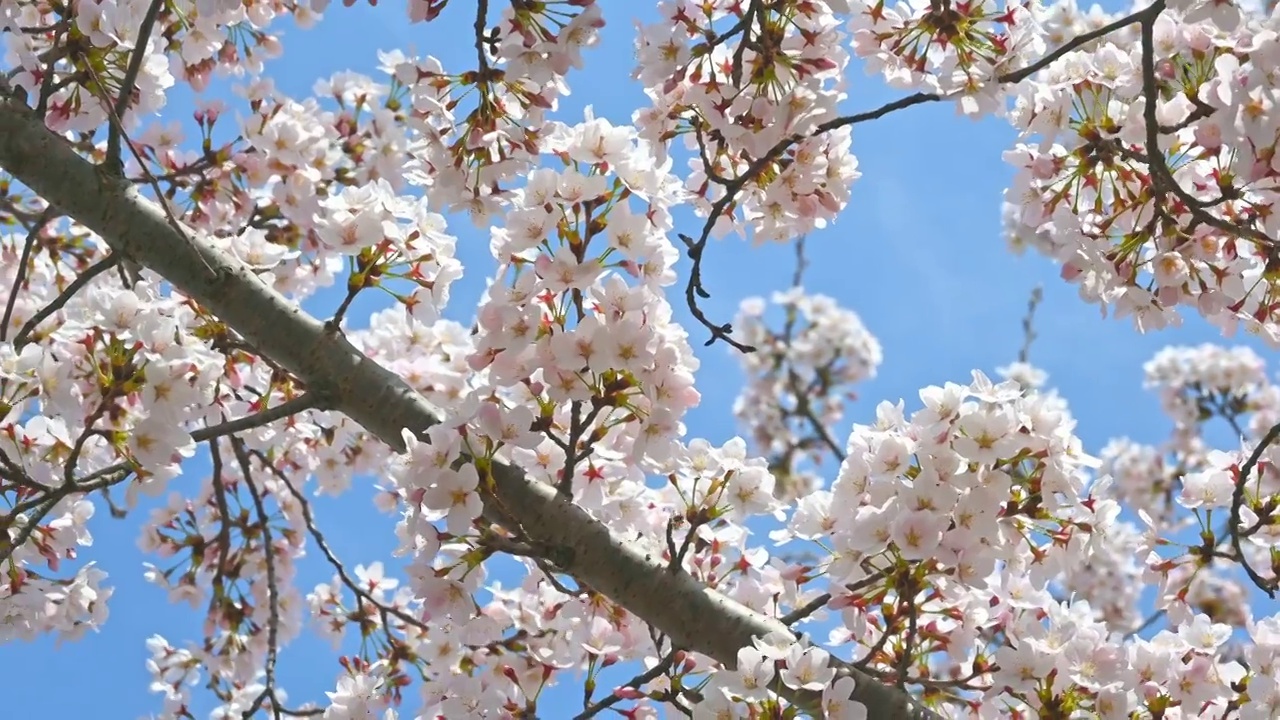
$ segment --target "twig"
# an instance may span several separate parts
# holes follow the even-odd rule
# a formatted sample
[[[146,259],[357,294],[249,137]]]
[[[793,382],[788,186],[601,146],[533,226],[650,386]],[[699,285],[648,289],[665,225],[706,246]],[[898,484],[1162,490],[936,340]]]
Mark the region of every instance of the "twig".
[[[801,607],[795,609],[779,618],[782,623],[790,626],[812,615],[827,605],[833,597],[830,593],[823,593]]]
[[[1166,609],[1162,609],[1153,613],[1135,628],[1127,632],[1124,636],[1126,640],[1132,638],[1153,625],[1159,620],[1164,617],[1167,611]]]
[[[763,26],[763,19],[761,15],[763,8],[760,0],[751,0],[747,9],[739,23],[729,30],[731,34],[736,28],[741,27],[743,35],[743,39],[738,45],[733,55],[731,70],[731,82],[736,87],[741,87],[741,79],[744,62],[745,51],[751,42],[750,27],[753,21],[758,20]]]
[[[19,262],[17,266],[13,288],[7,300],[3,315],[0,319],[0,343],[6,339],[8,326],[11,319],[18,295],[26,278],[26,274],[36,240],[39,234],[56,214],[50,205],[45,209],[27,234]]]
[[[680,565],[677,559],[678,550],[674,538],[674,533],[677,517],[672,517],[668,519],[665,530],[665,537],[666,545],[669,557],[668,571],[675,573]]]
[[[276,468],[261,451],[254,450],[250,453],[258,458],[265,468],[281,481],[289,492],[299,504],[307,530],[325,558],[334,569],[342,583],[360,599],[365,601],[377,608],[382,616],[384,632],[390,633],[390,623],[386,617],[390,615],[426,634],[433,632],[425,624],[400,609],[380,602],[351,578],[341,561],[337,558],[316,524],[308,501],[283,472]]]
[[[1037,286],[1032,291],[1028,302],[1027,311],[1022,321],[1024,339],[1018,355],[1018,363],[1028,363],[1030,349],[1033,342],[1037,337],[1033,325],[1035,313],[1043,297],[1043,290],[1041,286]]]
[[[84,427],[72,445],[71,450],[63,465],[64,486],[70,486],[74,484],[74,473],[78,465],[82,452],[90,437],[95,436],[94,426],[106,413],[110,401],[103,399],[86,419]]]
[[[836,129],[878,119],[893,112],[917,105],[947,99],[957,94],[945,96],[939,94],[919,92],[890,102],[875,109],[854,115],[835,118],[819,125],[811,133],[796,133],[780,141],[763,156],[751,164],[743,174],[724,183],[725,194],[714,203],[697,240],[680,233],[693,264],[686,288],[686,299],[693,317],[711,332],[711,337],[705,344],[709,346],[720,339],[742,352],[754,352],[755,348],[735,341],[728,336],[732,331],[731,324],[717,325],[710,322],[697,304],[697,298],[710,298],[702,284],[701,264],[707,241],[718,219],[724,214],[748,181],[758,176],[763,169],[776,160],[791,146],[808,138],[816,137]],[[1095,30],[1077,36],[1026,67],[997,76],[996,80],[1000,85],[1020,82],[1070,52],[1119,29],[1141,21],[1151,9],[1147,8]],[[1156,106],[1148,101],[1147,113],[1153,114]],[[1158,130],[1158,124],[1152,119],[1147,122]],[[1159,0],[1158,4],[1162,9],[1164,0]]]
[[[1240,469],[1239,478],[1233,490],[1230,518],[1230,532],[1231,544],[1241,565],[1250,579],[1273,600],[1276,594],[1276,582],[1263,579],[1252,567],[1242,550],[1241,541],[1241,534],[1239,530],[1240,512],[1243,504],[1244,490],[1249,474],[1257,464],[1266,448],[1280,436],[1280,423],[1276,423],[1266,434]]]
[[[98,276],[116,266],[121,261],[121,256],[113,253],[84,271],[64,289],[60,295],[40,310],[24,324],[13,340],[15,348],[19,350],[30,342],[30,337],[39,324],[61,309],[82,289]]]
[[[138,34],[130,60],[120,86],[113,113],[116,118],[123,118],[128,108],[133,91],[149,41],[149,37],[165,0],[152,0],[150,5],[139,27]],[[120,123],[110,123],[106,153],[106,165],[116,172],[123,173],[123,163],[120,156],[121,152],[120,141],[123,129]]]
[[[87,492],[106,488],[119,483],[123,478],[117,476],[122,473],[126,476],[134,471],[134,465],[129,461],[117,463],[89,474],[78,480],[76,484],[78,490]]]
[[[674,531],[679,515],[669,518],[666,528],[666,541],[670,557],[667,570],[672,573],[680,572],[683,567],[683,562],[686,557],[701,524],[694,520],[689,520],[689,527],[680,544],[678,550],[675,544]]]
[[[1111,33],[1136,23],[1141,22],[1150,8],[1147,8],[1124,17],[1095,30],[1084,33],[1073,38],[1026,67],[1000,75],[997,79],[1001,84],[1017,83],[1022,81],[1069,53],[1095,40],[1103,38]]]
[[[214,498],[220,517],[220,527],[216,539],[219,555],[216,572],[213,580],[216,598],[217,592],[225,582],[227,568],[226,567],[230,552],[231,534],[231,515],[227,500],[226,486],[223,477],[223,464],[218,442],[214,440],[208,442],[211,457],[212,469],[211,481],[215,490]]]
[[[666,673],[674,666],[677,656],[682,650],[674,648],[653,667],[644,673],[635,676],[621,687],[638,689]],[[584,707],[583,712],[574,717],[574,720],[587,720],[602,712],[623,699],[616,690],[609,696],[594,704]]]
[[[540,556],[530,556],[530,558],[544,575],[550,585],[557,591],[569,597],[579,597],[583,594],[581,590],[575,591],[567,587],[556,578],[554,569],[549,565],[546,559]]]
[[[488,0],[477,0],[476,14],[473,26],[475,38],[475,46],[478,65],[481,75],[487,79],[490,67],[484,47],[488,8]]]
[[[795,245],[796,266],[793,273],[792,282],[792,288],[798,288],[802,287],[803,276],[808,266],[808,263],[805,252],[805,245],[808,234],[803,234],[797,240]]]
[[[313,717],[323,715],[327,709],[317,707],[304,710],[299,709],[297,710],[281,707],[279,712],[283,715],[291,717]]]
[[[556,486],[559,493],[566,497],[572,497],[573,482],[578,456],[577,446],[588,423],[582,422],[581,414],[582,402],[576,400],[571,403],[570,412],[570,426],[565,449],[565,464],[562,470],[562,475]]]
[[[886,617],[885,622],[885,626],[879,638],[868,650],[867,654],[862,660],[858,660],[851,663],[853,667],[866,671],[870,674],[874,672],[871,665],[884,648],[892,634],[893,625]]]
[[[49,56],[44,76],[42,80],[35,110],[36,115],[44,122],[49,102],[54,91],[54,81],[56,74],[55,70],[57,63],[61,56],[54,54]],[[57,34],[58,39],[66,36],[66,30]]]
[[[908,625],[907,632],[903,639],[903,644],[896,668],[898,674],[897,687],[905,692],[912,660],[913,646],[917,633],[917,606],[914,601],[917,592],[914,580],[908,579],[907,584],[911,591],[911,598],[905,603],[908,619]]]
[[[825,593],[778,619],[785,624],[791,625],[809,616],[829,603],[832,598],[831,593]],[[885,571],[877,571],[856,582],[843,584],[843,588],[850,593],[856,593],[883,580]]]
[[[261,494],[253,479],[249,452],[240,438],[232,437],[230,441],[252,499],[261,527],[264,558],[267,580],[267,590],[269,609],[268,621],[267,656],[265,664],[264,687],[249,708],[242,713],[243,720],[247,720],[256,713],[266,699],[270,698],[273,717],[277,720],[281,719],[281,714],[275,688],[275,669],[278,653],[279,607],[279,591],[275,572],[273,538]]]
[[[788,384],[792,392],[796,397],[796,406],[794,413],[807,421],[813,429],[817,437],[837,459],[839,463],[843,463],[847,455],[814,412],[806,392],[800,385],[800,378],[793,368],[788,368]]]
[[[64,498],[75,493],[87,493],[108,488],[126,479],[132,474],[132,470],[124,462],[96,472],[92,475],[73,483],[64,483],[56,488],[50,489],[47,497],[12,507],[7,517],[11,523],[13,518],[29,509],[35,510],[11,542],[7,537],[0,536],[0,563],[7,561],[15,550],[25,544],[45,516]]]
[[[325,404],[321,397],[315,392],[311,392],[254,414],[245,416],[216,425],[195,430],[190,434],[195,442],[201,442],[263,426],[284,418],[312,409],[323,408]]]

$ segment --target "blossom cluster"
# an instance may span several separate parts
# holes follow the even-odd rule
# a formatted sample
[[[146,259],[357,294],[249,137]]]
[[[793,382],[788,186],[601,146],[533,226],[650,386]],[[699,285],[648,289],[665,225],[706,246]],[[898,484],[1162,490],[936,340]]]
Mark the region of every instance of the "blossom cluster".
[[[85,495],[132,479],[124,496],[131,506],[140,492],[158,494],[179,471],[180,462],[194,452],[194,442],[178,420],[195,407],[206,408],[215,396],[216,360],[197,340],[185,345],[175,342],[177,329],[193,320],[192,311],[180,299],[161,297],[156,286],[144,283],[125,293],[101,283],[91,283],[59,312],[36,315],[56,294],[57,282],[75,275],[77,267],[97,254],[90,250],[82,260],[44,258],[33,265],[31,276],[39,289],[15,298],[8,328],[22,342],[0,344],[0,477],[13,514],[6,517],[4,556],[11,569],[0,589],[0,605],[7,639],[55,632],[72,638],[106,620],[111,589],[101,583],[107,575],[91,563],[70,569],[72,577],[59,577],[62,562],[76,558],[79,548],[93,544],[87,525],[96,507]],[[0,274],[6,300],[14,279],[8,263]],[[9,255],[13,248],[0,245],[0,254]]]
[[[633,115],[638,131],[664,154],[674,137],[683,136],[685,148],[694,152],[685,186],[694,196],[694,208],[708,220],[717,236],[749,228],[756,242],[786,241],[828,224],[848,203],[851,183],[859,177],[848,126],[825,125],[838,119],[837,105],[844,96],[842,74],[850,59],[838,18],[826,1],[799,3],[751,3],[745,11],[737,0],[697,3],[669,0],[658,3],[662,21],[641,28],[636,41],[638,66],[636,74],[653,104]]]
[[[1045,37],[1029,4],[980,0],[973,2],[910,3],[900,2],[892,6],[882,0],[853,3],[851,28],[854,53],[867,59],[866,72],[881,74],[891,87],[957,96],[959,111],[972,115],[1002,112],[1004,75],[1027,65],[1045,52]]]
[[[404,126],[417,134],[412,160],[405,165],[408,178],[427,189],[435,208],[469,212],[480,228],[510,203],[511,182],[536,167],[543,147],[548,112],[556,109],[560,97],[570,93],[565,77],[571,68],[583,65],[582,51],[597,43],[597,32],[605,23],[595,0],[567,3],[580,9],[566,18],[559,8],[540,3],[513,3],[505,8],[491,35],[475,39],[479,67],[464,72],[448,71],[435,57],[415,58],[398,57],[391,71],[399,99],[405,106]],[[411,19],[416,21],[430,2],[411,2]],[[477,99],[465,117],[459,110],[460,102],[471,94]]]
[[[1196,611],[1239,627],[1251,616],[1247,594],[1239,584],[1240,563],[1248,564],[1261,577],[1275,577],[1269,554],[1274,541],[1271,504],[1280,493],[1273,447],[1262,443],[1277,420],[1277,385],[1269,379],[1263,361],[1250,348],[1204,345],[1192,347],[1167,347],[1146,365],[1147,386],[1159,392],[1164,411],[1172,423],[1169,439],[1160,445],[1142,444],[1126,438],[1115,439],[1102,452],[1103,470],[1114,479],[1110,492],[1139,514],[1147,525],[1144,536],[1161,538],[1160,546],[1181,552],[1158,551],[1144,558],[1142,582],[1158,584],[1157,608],[1173,619],[1188,618]],[[1214,423],[1222,423],[1241,440],[1237,450],[1214,450],[1210,439]],[[1243,542],[1206,562],[1198,548],[1231,545],[1238,535]]]
[[[1153,57],[1144,59],[1139,30],[1133,26],[1092,50],[1070,52],[1017,91],[1012,119],[1023,138],[1005,157],[1019,171],[1007,195],[1018,237],[1041,236],[1034,244],[1062,264],[1063,278],[1079,285],[1082,299],[1113,308],[1117,317],[1130,317],[1140,331],[1178,324],[1177,308],[1186,306],[1229,333],[1239,326],[1276,343],[1269,237],[1276,236],[1275,217],[1264,209],[1274,202],[1276,126],[1268,98],[1275,94],[1276,30],[1250,22],[1226,22],[1237,11],[1231,3],[1217,3],[1225,15],[1212,21],[1168,9],[1149,23]]]
[[[1094,10],[1082,18],[1073,4],[999,6],[986,0],[970,3],[856,4],[853,24],[855,53],[892,85],[954,99],[966,115],[1006,114],[1021,136],[1005,158],[1017,171],[1004,204],[1010,240],[1018,247],[1033,245],[1061,264],[1063,278],[1079,285],[1081,297],[1131,319],[1139,331],[1178,324],[1177,308],[1186,306],[1229,332],[1241,326],[1277,343],[1272,272],[1276,216],[1267,210],[1275,201],[1277,122],[1272,108],[1277,87],[1277,31],[1272,21],[1243,15],[1234,2],[1157,3],[1122,20]],[[1073,38],[1115,19],[1116,31],[1086,43]],[[1039,63],[1050,43],[1060,49],[1052,63]]]
[[[98,563],[82,559],[92,517],[145,509],[146,580],[205,615],[199,643],[150,638],[148,667],[166,718],[192,718],[198,685],[217,698],[217,718],[284,710],[289,696],[272,675],[278,649],[309,627],[339,647],[358,636],[323,704],[302,709],[327,718],[397,717],[411,692],[423,717],[512,717],[533,711],[545,686],[585,678],[585,712],[756,717],[805,692],[832,718],[868,717],[852,696],[864,681],[914,687],[948,713],[1186,717],[1197,713],[1267,719],[1280,713],[1280,620],[1254,617],[1247,588],[1276,589],[1280,450],[1264,441],[1280,418],[1280,391],[1257,354],[1235,347],[1168,348],[1146,365],[1146,378],[1173,427],[1158,447],[1120,437],[1090,457],[1066,402],[1029,363],[919,391],[920,410],[883,401],[838,442],[853,384],[875,377],[882,349],[856,314],[799,287],[771,297],[786,322],[774,330],[761,298],[743,302],[734,332],[760,350],[742,360],[749,382],[735,409],[753,442],[685,437],[700,362],[668,296],[677,280],[678,207],[688,203],[713,233],[787,242],[830,224],[849,202],[858,171],[843,75],[854,55],[896,88],[953,100],[964,115],[1005,114],[1019,132],[1004,222],[1014,244],[1050,255],[1083,296],[1148,329],[1175,324],[1184,305],[1229,331],[1238,326],[1279,341],[1276,293],[1277,24],[1228,2],[1188,0],[1142,8],[1112,34],[1074,41],[1116,18],[1069,3],[667,0],[637,35],[636,74],[650,102],[621,127],[593,113],[570,125],[553,117],[605,21],[599,2],[507,2],[492,25],[478,2],[473,68],[393,51],[380,53],[377,77],[341,72],[315,83],[312,98],[290,98],[264,76],[264,60],[280,54],[279,20],[307,26],[333,7],[285,0],[54,3],[0,0],[6,67],[1,88],[18,88],[77,149],[162,198],[198,240],[237,260],[290,302],[318,302],[329,285],[339,297],[326,330],[401,378],[441,415],[428,430],[402,433],[402,453],[327,405],[321,394],[154,273],[125,273],[98,238],[4,184],[0,212],[31,236],[0,235],[0,565],[0,643],[52,634],[73,639],[105,622],[112,592]],[[682,647],[611,598],[565,575],[557,553],[526,534],[495,487],[496,464],[516,465],[674,576],[680,572],[758,616],[826,632],[823,643],[784,632],[758,636],[728,663]],[[379,477],[376,507],[393,516],[402,576],[377,561],[347,571],[312,516],[312,495],[341,495],[367,476]],[[443,213],[464,213],[488,232],[493,268],[471,326],[443,319],[462,266]],[[239,78],[240,109],[200,100],[190,145],[180,123],[148,124],[180,80],[201,92],[219,75]],[[355,331],[346,316],[357,298],[382,292],[392,303]],[[331,565],[332,578],[300,592],[300,559],[309,552]],[[437,22],[446,2],[411,0],[409,21]],[[645,679],[598,693],[624,663],[645,668]],[[1240,443],[1219,451],[1204,426],[1222,419]],[[210,471],[176,483],[204,443]],[[829,487],[816,470],[828,454],[840,464]],[[498,557],[519,567],[511,587],[499,581]],[[1154,616],[1142,616],[1143,588],[1155,587]]]
[[[506,224],[492,230],[491,250],[500,270],[483,299],[471,335],[445,321],[431,324],[383,314],[375,318],[378,331],[355,335],[356,345],[406,378],[449,415],[422,438],[405,432],[406,456],[385,459],[389,480],[383,507],[402,513],[398,529],[408,580],[386,604],[432,622],[429,635],[403,617],[378,611],[388,580],[352,600],[339,580],[319,587],[308,597],[322,632],[338,640],[353,625],[397,660],[382,669],[388,693],[407,672],[406,657],[426,675],[421,690],[426,709],[448,715],[523,704],[561,668],[584,667],[594,673],[622,660],[648,658],[655,650],[636,619],[601,598],[573,594],[546,574],[546,566],[528,560],[524,586],[506,592],[491,585],[484,560],[498,549],[520,547],[523,538],[497,535],[484,522],[486,461],[513,461],[533,479],[552,484],[617,532],[652,539],[651,550],[712,586],[734,590],[763,610],[769,607],[780,572],[768,567],[746,573],[745,535],[735,523],[751,515],[777,512],[773,478],[762,461],[749,458],[742,440],[715,449],[701,441],[683,445],[681,415],[699,399],[691,387],[696,361],[660,290],[672,282],[675,251],[666,236],[671,226],[668,208],[680,197],[667,172],[635,132],[590,116],[578,126],[551,126],[549,154],[563,169],[539,168],[514,195]],[[502,631],[516,632],[526,650],[517,662]],[[655,489],[645,482],[644,468],[669,475],[669,482]],[[460,686],[456,667],[484,668]],[[343,689],[373,687],[360,672]],[[664,536],[684,547],[673,553]]]
[[[833,648],[853,642],[853,656],[882,670],[964,679],[950,686],[974,689],[968,697],[981,718],[1016,709],[1042,715],[1068,706],[1115,718],[1161,709],[1242,706],[1247,717],[1266,717],[1275,705],[1273,693],[1237,697],[1247,666],[1226,658],[1222,650],[1234,626],[1252,625],[1239,592],[1224,592],[1221,572],[1192,573],[1192,556],[1162,557],[1157,549],[1173,544],[1174,526],[1149,524],[1145,532],[1120,518],[1110,479],[1094,480],[1089,470],[1100,463],[1083,453],[1062,399],[1012,381],[996,384],[976,372],[972,384],[927,388],[920,393],[924,408],[907,417],[900,406],[880,404],[875,425],[854,427],[847,456],[833,487],[801,499],[788,527],[788,537],[818,541],[832,553],[822,567],[840,622],[828,639]],[[1170,628],[1148,639],[1132,637],[1143,620],[1135,615],[1138,587],[1163,575],[1157,609],[1168,614]],[[1269,689],[1275,682],[1274,665],[1268,660],[1250,681]],[[1168,352],[1150,365],[1152,379],[1172,376]],[[894,639],[906,623],[933,631],[919,632],[906,645]],[[738,682],[749,688],[756,680],[747,672]]]
[[[808,294],[798,287],[784,293],[776,293],[770,300],[786,314],[783,328],[776,333],[765,321],[767,306],[761,297],[743,300],[733,326],[743,341],[756,348],[756,352],[739,356],[748,379],[734,406],[734,413],[754,442],[754,450],[770,458],[773,469],[785,483],[777,487],[783,500],[803,496],[820,485],[821,477],[800,465],[805,459],[819,464],[824,456],[841,448],[833,446],[832,429],[843,419],[846,403],[858,397],[852,385],[873,378],[882,358],[881,345],[852,311],[839,307],[831,297]]]

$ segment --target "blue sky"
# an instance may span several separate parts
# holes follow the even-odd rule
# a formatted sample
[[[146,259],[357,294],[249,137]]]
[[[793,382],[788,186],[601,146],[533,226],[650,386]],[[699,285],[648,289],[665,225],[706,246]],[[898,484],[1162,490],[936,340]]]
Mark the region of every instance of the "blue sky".
[[[875,379],[857,388],[862,399],[837,433],[842,439],[851,423],[869,418],[878,400],[906,398],[908,410],[918,406],[917,391],[925,385],[967,380],[974,367],[989,372],[1013,360],[1022,341],[1020,324],[1031,289],[1043,284],[1045,294],[1035,321],[1040,335],[1030,355],[1072,405],[1085,446],[1094,453],[1116,435],[1158,444],[1170,430],[1155,396],[1142,390],[1142,364],[1164,345],[1218,341],[1218,331],[1190,317],[1183,328],[1144,336],[1080,301],[1050,263],[1037,255],[1013,256],[1001,236],[1000,196],[1013,171],[1000,158],[1015,135],[999,118],[974,122],[957,116],[952,106],[937,104],[911,108],[854,130],[854,147],[863,176],[855,186],[850,206],[834,226],[809,236],[806,286],[856,311],[884,346],[884,363]],[[58,648],[50,639],[0,648],[7,716],[134,718],[159,709],[160,697],[147,693],[145,638],[159,632],[176,645],[199,638],[199,612],[167,603],[163,592],[142,581],[144,556],[134,547],[142,511],[116,522],[101,508],[91,527],[97,543],[82,554],[106,569],[115,588],[110,620],[101,632]],[[313,30],[285,29],[285,55],[266,68],[281,90],[297,99],[310,95],[313,82],[343,69],[375,74],[376,50],[397,48],[440,56],[446,68],[466,69],[474,62],[468,3],[455,1],[433,25],[407,25],[402,3],[385,1],[377,7],[333,5]],[[585,68],[568,76],[574,94],[564,100],[557,118],[572,124],[588,104],[615,123],[624,123],[645,98],[630,77],[635,15],[650,23],[655,17],[650,4],[603,0],[606,26],[600,46],[587,54]],[[713,241],[704,264],[705,285],[712,295],[703,308],[714,321],[731,321],[740,299],[788,287],[794,260],[791,246],[752,247],[739,239]],[[338,501],[318,501],[315,512],[335,551],[350,566],[382,559],[394,571],[392,523],[366,502],[371,480]],[[738,433],[731,411],[742,378],[731,350],[722,344],[702,348],[705,330],[688,323],[702,366],[697,376],[703,404],[688,416],[689,435],[720,443]],[[281,655],[279,677],[294,704],[323,698],[339,670],[329,645],[303,637]],[[450,221],[468,274],[455,288],[451,317],[469,321],[489,267],[487,238],[466,220]],[[850,72],[848,111],[871,109],[899,95],[856,65]],[[194,135],[190,93],[177,91],[165,113]],[[572,691],[556,694],[542,707],[544,718],[567,716],[578,707]],[[331,575],[313,556],[303,562],[302,592]],[[209,466],[199,457],[171,487],[192,488]],[[330,292],[311,301],[308,310],[322,317],[338,304]],[[678,216],[679,229],[694,235],[699,227],[688,214]],[[1265,359],[1272,354],[1249,337],[1225,341],[1253,345]],[[672,297],[679,317],[688,319],[682,300]],[[366,322],[358,312],[349,315],[353,328]],[[682,290],[687,260],[679,266]]]

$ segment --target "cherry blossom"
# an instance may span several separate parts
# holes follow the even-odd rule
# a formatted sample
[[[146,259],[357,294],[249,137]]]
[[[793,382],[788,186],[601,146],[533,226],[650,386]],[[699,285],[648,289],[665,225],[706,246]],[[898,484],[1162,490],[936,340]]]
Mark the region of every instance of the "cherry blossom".
[[[875,716],[871,691],[910,695],[943,717],[1274,717],[1280,707],[1280,621],[1255,600],[1280,589],[1275,549],[1280,543],[1280,390],[1262,356],[1242,346],[1165,347],[1141,368],[1168,426],[1158,442],[1121,437],[1086,448],[1067,397],[1025,356],[989,375],[941,378],[909,399],[862,397],[886,358],[868,320],[804,282],[804,237],[837,221],[861,175],[854,126],[924,102],[952,102],[965,117],[999,116],[1016,130],[1002,215],[1009,246],[1048,256],[1084,301],[1146,333],[1178,325],[1188,313],[1277,344],[1277,14],[1242,2],[1161,0],[1120,16],[1072,3],[667,0],[634,32],[635,76],[646,98],[627,123],[561,105],[618,10],[595,1],[472,3],[465,64],[400,49],[380,52],[371,74],[337,71],[295,97],[274,84],[266,61],[284,53],[282,26],[340,22],[344,7],[287,0],[0,2],[5,55],[1,111],[45,127],[100,173],[103,193],[129,188],[125,204],[154,203],[208,271],[202,280],[286,308],[293,321],[268,332],[342,351],[286,362],[260,347],[269,339],[162,262],[60,214],[67,198],[40,197],[7,165],[0,239],[0,643],[51,636],[72,642],[110,621],[113,566],[95,552],[96,517],[137,513],[146,582],[200,616],[198,639],[147,638],[147,666],[160,717],[189,718],[211,698],[216,719],[297,712],[332,718],[532,716],[547,686],[582,684],[584,715],[750,717],[805,711],[856,720]],[[633,587],[692,587],[759,633],[730,648],[687,627],[663,627],[635,596],[601,591],[570,568],[583,548],[552,545],[528,530],[509,498],[514,467],[568,529],[598,529],[649,570]],[[797,244],[799,268],[788,290],[742,301],[729,331],[696,305],[710,236]],[[680,305],[736,351],[747,381],[733,408],[745,438],[702,438],[689,425],[702,361]],[[371,478],[396,549],[394,562],[360,557],[349,571],[312,511],[317,496],[342,497]],[[276,674],[281,649],[306,630],[331,642],[339,655],[330,690],[297,711]],[[852,58],[905,96],[881,109],[850,116]],[[380,431],[341,402],[355,392],[428,414]],[[460,220],[487,232],[490,265],[463,268],[455,232]],[[225,82],[229,100],[199,99],[190,118],[170,117],[177,85],[201,94]],[[444,23],[465,4],[412,0],[409,23]],[[451,290],[464,273],[486,281],[476,307],[459,308]],[[327,568],[320,578],[303,577],[308,556]]]

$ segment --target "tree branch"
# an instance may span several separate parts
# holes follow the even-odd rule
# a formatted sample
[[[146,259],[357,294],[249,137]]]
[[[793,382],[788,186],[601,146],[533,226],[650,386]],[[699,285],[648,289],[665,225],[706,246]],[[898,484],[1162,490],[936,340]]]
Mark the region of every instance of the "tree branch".
[[[152,0],[139,28],[138,35],[112,111],[115,117],[122,122],[129,105],[142,62],[146,56],[152,30],[155,24],[164,0]],[[112,123],[109,128],[106,156],[107,166],[119,172],[123,173],[123,160],[121,156],[121,139],[123,132],[121,125]]]
[[[1028,363],[1030,350],[1033,343],[1037,336],[1034,325],[1035,314],[1038,307],[1043,298],[1043,290],[1041,286],[1037,286],[1032,291],[1029,298],[1027,309],[1021,324],[1023,332],[1023,343],[1018,354],[1018,362]]]
[[[339,333],[326,331],[322,323],[273,290],[240,261],[223,253],[195,232],[184,233],[169,224],[162,209],[141,195],[130,182],[101,171],[50,130],[24,105],[10,98],[0,98],[0,167],[105,240],[117,252],[134,259],[166,278],[174,287],[211,310],[249,342],[306,382],[309,391],[321,392],[339,410],[396,450],[404,450],[403,428],[425,438],[425,431],[440,422],[443,414],[401,378],[364,355]],[[493,475],[497,497],[530,539],[568,550],[556,564],[669,636],[674,646],[706,654],[729,668],[736,667],[737,653],[755,638],[774,632],[791,635],[787,626],[704,586],[686,573],[667,573],[662,559],[645,553],[557,493],[555,487],[529,479],[516,467],[495,463]],[[868,706],[868,717],[907,720],[939,718],[907,694],[885,685],[844,663],[833,660],[842,673],[855,677],[853,699]],[[783,689],[785,698],[805,709],[820,709],[821,692]]]
[[[810,133],[796,133],[782,139],[763,156],[752,163],[744,173],[732,179],[720,178],[716,181],[725,187],[725,194],[713,204],[697,240],[685,235],[679,235],[686,247],[693,266],[686,287],[686,300],[694,317],[711,332],[711,337],[705,344],[710,345],[721,339],[742,352],[753,352],[755,348],[739,343],[728,336],[733,331],[729,323],[718,326],[709,321],[697,304],[697,297],[705,299],[710,297],[701,282],[701,263],[708,240],[718,219],[727,212],[747,183],[755,179],[761,171],[782,156],[787,149],[807,138],[820,136],[836,129],[878,119],[893,112],[917,105],[958,97],[961,93],[954,92],[947,95],[919,92],[889,102],[872,110],[848,116],[838,117],[821,124]],[[1068,53],[1130,25],[1140,22],[1153,11],[1149,7],[1092,31],[1076,36],[1027,66],[995,77],[997,84],[1014,84],[1019,83]],[[708,164],[706,171],[710,178],[714,171]],[[1151,133],[1159,130],[1159,125],[1154,123]],[[1163,9],[1164,0],[1158,0],[1157,4]],[[739,25],[743,25],[750,16],[750,12]],[[1154,114],[1154,106],[1149,103],[1150,112]]]
[[[25,323],[13,340],[14,347],[20,350],[31,341],[31,336],[42,322],[63,308],[75,295],[95,278],[119,264],[121,258],[115,253],[99,261],[76,277],[56,298],[37,312]]]
[[[34,246],[39,235],[45,227],[56,215],[53,207],[47,207],[31,227],[26,238],[16,271],[13,287],[7,300],[3,315],[0,319],[0,342],[7,338],[7,328],[12,317],[18,296],[26,279],[26,275]]]
[[[1239,526],[1246,484],[1250,473],[1257,465],[1266,449],[1280,436],[1280,424],[1273,425],[1254,449],[1241,468],[1233,490],[1230,517],[1229,535],[1232,547],[1238,557],[1238,561],[1252,582],[1272,599],[1276,596],[1277,579],[1266,580],[1252,567],[1243,551]]]
[[[327,409],[323,400],[312,392],[292,399],[274,407],[267,408],[257,413],[226,421],[217,425],[197,429],[191,433],[194,442],[200,442],[263,426],[284,418],[312,409]]]
[[[279,603],[279,589],[275,568],[273,537],[261,492],[254,481],[249,454],[242,440],[232,436],[230,442],[253,502],[261,528],[267,585],[268,606],[267,639],[268,643],[263,688],[250,707],[242,713],[242,720],[249,720],[266,700],[270,700],[273,717],[277,720],[281,718],[280,704],[277,698],[275,684],[275,670],[278,658]]]
[[[622,687],[638,690],[664,674],[674,666],[677,657],[683,651],[673,648],[651,669],[634,677]],[[583,712],[575,716],[574,720],[588,720],[624,699],[617,689],[606,698],[585,708]]]

